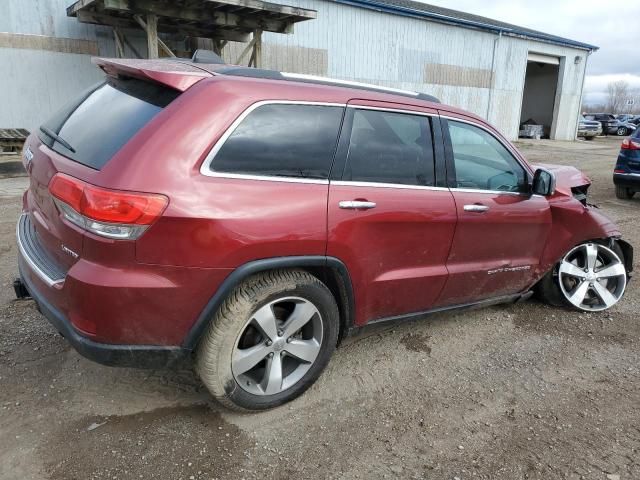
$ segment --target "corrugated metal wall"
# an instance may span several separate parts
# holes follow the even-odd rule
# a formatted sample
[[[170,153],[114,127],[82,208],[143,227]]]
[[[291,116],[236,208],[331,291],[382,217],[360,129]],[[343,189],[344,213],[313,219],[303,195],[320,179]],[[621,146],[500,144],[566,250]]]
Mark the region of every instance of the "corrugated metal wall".
[[[318,19],[296,25],[294,35],[264,34],[264,68],[314,74],[420,91],[437,96],[445,103],[464,108],[487,118],[510,138],[517,137],[528,51],[561,57],[556,115],[552,131],[553,138],[569,140],[574,138],[587,52],[529,40],[456,27],[352,7],[325,0],[287,0],[283,3],[318,10]],[[91,65],[87,54],[23,48],[4,47],[0,36],[0,63],[3,67],[0,79],[0,126],[33,128],[75,92],[100,78],[99,71]],[[71,0],[8,0],[8,10],[0,18],[0,32],[20,33],[94,41],[100,56],[115,55],[110,28],[85,25],[65,16],[65,8]],[[229,45],[223,53],[227,60],[235,61],[240,45]],[[579,64],[574,61],[576,56],[582,57]]]

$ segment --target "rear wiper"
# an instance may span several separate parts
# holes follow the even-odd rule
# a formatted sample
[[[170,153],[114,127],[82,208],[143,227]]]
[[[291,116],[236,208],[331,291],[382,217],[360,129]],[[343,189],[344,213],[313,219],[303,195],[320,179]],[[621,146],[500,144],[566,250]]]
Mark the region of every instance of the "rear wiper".
[[[75,149],[66,141],[61,137],[57,134],[48,128],[44,126],[40,126],[40,131],[44,133],[48,136],[56,141],[65,147],[65,148],[73,153],[76,153]]]

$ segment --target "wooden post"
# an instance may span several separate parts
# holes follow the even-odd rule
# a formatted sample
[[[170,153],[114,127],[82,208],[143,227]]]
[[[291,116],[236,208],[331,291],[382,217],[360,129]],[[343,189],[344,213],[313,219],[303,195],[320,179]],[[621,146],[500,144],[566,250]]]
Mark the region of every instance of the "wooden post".
[[[241,53],[240,55],[235,62],[236,65],[240,65],[244,58],[252,49],[256,41],[255,36],[247,45]]]
[[[169,57],[177,57],[166,44],[158,37],[157,32],[157,16],[153,15],[156,19],[155,38],[155,57],[151,57],[151,46],[149,49],[149,58],[158,58],[158,45]],[[142,19],[140,15],[134,15],[133,19],[134,18],[147,34],[148,42],[150,42],[150,35],[151,30],[148,24]],[[153,14],[149,14],[148,17],[152,15]]]
[[[158,46],[157,18],[155,14],[146,14],[146,29],[148,44],[148,59],[156,59],[159,57]]]
[[[255,42],[254,47],[253,58],[254,68],[262,68],[262,30],[255,30],[254,33]]]
[[[116,53],[116,57],[119,58],[125,58],[125,52],[124,47],[123,40],[119,31],[115,26],[113,29],[115,45]]]

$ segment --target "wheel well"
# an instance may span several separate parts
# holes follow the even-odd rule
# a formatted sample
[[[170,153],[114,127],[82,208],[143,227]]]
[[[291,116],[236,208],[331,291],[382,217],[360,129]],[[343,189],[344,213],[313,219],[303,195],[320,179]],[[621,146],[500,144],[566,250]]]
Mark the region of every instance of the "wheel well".
[[[347,285],[345,280],[337,268],[328,266],[322,267],[305,267],[300,269],[309,273],[317,278],[324,283],[331,292],[338,306],[340,319],[340,330],[338,333],[338,344],[347,336],[350,329],[353,324],[353,307],[351,295],[351,287]]]
[[[295,256],[291,257],[280,257],[258,260],[247,263],[235,269],[218,288],[202,311],[185,337],[182,346],[189,350],[195,350],[204,331],[215,313],[235,287],[254,274],[275,270],[293,269],[306,271],[324,283],[333,295],[338,306],[340,318],[340,330],[338,334],[338,343],[348,334],[354,324],[354,298],[350,276],[344,263],[334,257],[318,256]]]

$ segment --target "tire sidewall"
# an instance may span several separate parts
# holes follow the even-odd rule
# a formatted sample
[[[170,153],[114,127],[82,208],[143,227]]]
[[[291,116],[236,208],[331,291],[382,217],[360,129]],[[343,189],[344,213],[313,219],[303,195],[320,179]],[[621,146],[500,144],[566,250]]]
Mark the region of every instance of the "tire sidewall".
[[[279,285],[270,288],[259,290],[249,299],[243,299],[234,311],[237,315],[232,327],[223,332],[222,344],[217,352],[210,352],[216,355],[216,374],[213,380],[209,374],[206,383],[209,388],[212,380],[222,383],[210,389],[214,394],[223,392],[224,397],[235,406],[248,410],[260,410],[276,407],[297,397],[309,388],[321,374],[336,347],[338,331],[338,309],[332,294],[320,281],[297,281]],[[251,394],[240,387],[231,370],[231,360],[236,345],[251,315],[264,305],[283,297],[301,297],[311,302],[318,310],[322,318],[323,335],[320,350],[314,364],[296,384],[284,391],[274,395],[264,396]]]

